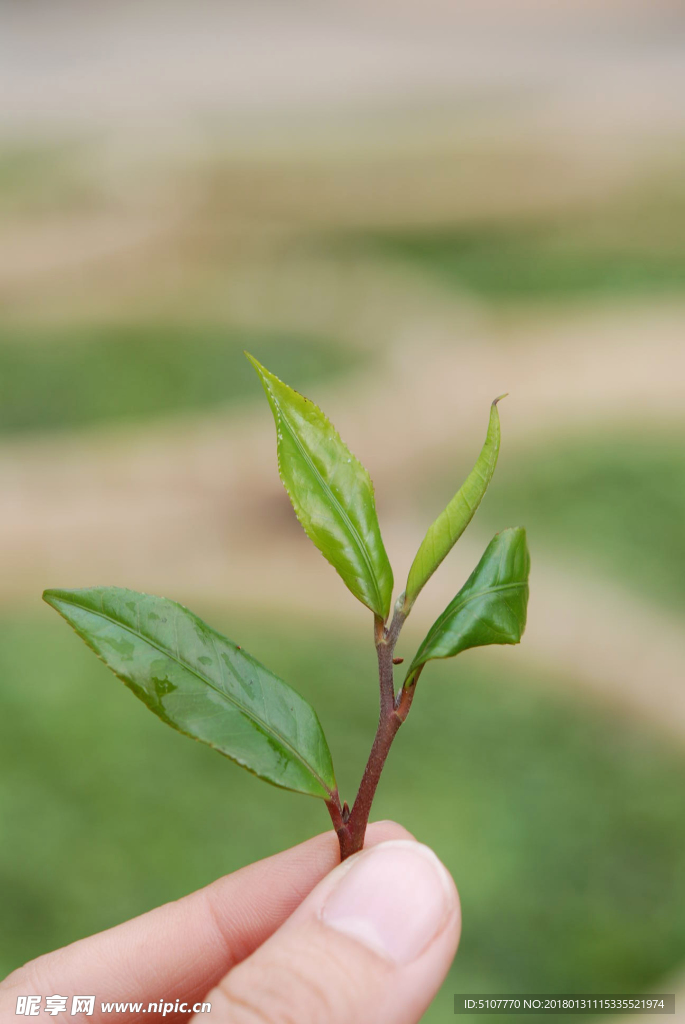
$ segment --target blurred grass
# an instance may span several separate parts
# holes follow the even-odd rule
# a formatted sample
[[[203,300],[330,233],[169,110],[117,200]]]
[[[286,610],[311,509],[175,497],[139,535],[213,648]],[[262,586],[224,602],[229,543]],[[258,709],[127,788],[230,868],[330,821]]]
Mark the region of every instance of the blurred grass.
[[[596,990],[643,990],[685,957],[685,821],[682,814],[685,756],[658,737],[602,708],[579,702],[571,686],[558,690],[518,674],[514,656],[504,674],[488,669],[487,654],[476,652],[433,669],[393,752],[375,807],[376,817],[395,817],[436,849],[457,877],[463,904],[464,934],[458,959],[426,1021],[445,1020],[455,991]],[[190,891],[221,874],[327,828],[327,816],[321,803],[269,788],[210,751],[161,726],[47,609],[33,615],[6,617],[0,624],[0,765],[0,810],[4,840],[0,853],[4,925],[0,939],[0,970]],[[204,614],[300,689],[316,705],[330,741],[344,795],[356,787],[375,727],[376,691],[373,650],[342,634],[334,645],[335,657],[326,656],[327,643],[310,643],[321,629],[284,623],[267,631],[255,620],[215,611]]]
[[[674,432],[662,436],[646,431],[638,435],[633,424],[624,434],[609,436],[599,433],[561,440],[502,460],[479,517],[497,530],[508,524],[524,523],[537,543],[544,543],[559,557],[572,557],[576,563],[589,565],[595,574],[609,576],[633,587],[647,600],[685,608],[685,446]]]
[[[580,209],[476,223],[466,221],[442,226],[406,227],[359,232],[331,245],[349,256],[362,255],[400,262],[454,290],[469,292],[490,303],[547,303],[606,297],[624,298],[655,293],[682,293],[685,288],[685,244],[677,226],[685,212],[685,192],[680,174],[675,180],[668,175],[658,182],[643,183],[639,189],[597,206],[591,203]]]
[[[108,421],[141,421],[158,415],[200,410],[258,395],[253,372],[242,351],[251,350],[278,375],[304,383],[329,375],[341,375],[360,363],[361,356],[349,346],[332,344],[328,339],[244,330],[219,325],[133,322],[124,324],[101,323],[55,328],[44,326],[4,328],[0,336],[0,433],[84,427]]]
[[[666,252],[643,250],[630,251],[620,245],[599,247],[569,237],[564,226],[529,227],[514,225],[509,227],[457,228],[450,230],[404,232],[370,237],[363,246],[364,252],[405,262],[454,289],[471,292],[489,301],[559,301],[576,297],[625,296],[658,291],[666,294],[685,290],[685,251]]]

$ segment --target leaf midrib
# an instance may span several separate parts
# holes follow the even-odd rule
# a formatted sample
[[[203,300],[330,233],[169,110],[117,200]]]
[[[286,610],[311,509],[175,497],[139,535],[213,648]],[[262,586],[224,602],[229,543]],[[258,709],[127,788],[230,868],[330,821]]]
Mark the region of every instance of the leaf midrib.
[[[379,609],[384,607],[377,578],[365,546],[349,516],[314,464],[309,454],[300,441],[279,404],[279,411],[281,418],[291,437],[325,492],[338,508],[342,518],[349,528],[355,542],[372,579],[376,597]]]
[[[453,611],[449,612],[449,619],[465,608],[469,602],[492,593],[517,589],[528,585],[528,582],[524,580],[511,583],[495,585],[480,590],[466,597]],[[443,621],[439,625],[436,623],[436,632],[433,636],[440,636],[442,632]],[[432,638],[430,632],[426,639],[426,646]],[[412,663],[411,670],[417,667],[419,663]],[[444,612],[446,622],[447,621],[448,611]]]
[[[233,705],[243,714],[266,732],[272,732],[279,740],[286,750],[290,751],[294,757],[322,786],[327,794],[332,795],[332,791],[316,771],[277,729],[269,725],[258,716],[242,706],[233,696],[221,689],[179,657],[174,655],[146,636],[103,612],[98,612],[72,601],[64,602],[79,608],[105,620],[126,631],[142,640],[187,671]]]
[[[473,468],[462,485],[429,528],[410,569],[408,580],[408,590],[415,564],[419,562],[422,573],[417,568],[417,575],[425,577],[416,591],[414,600],[466,530],[478,509],[493,478],[499,452],[499,440],[498,431],[491,437],[491,425],[489,424],[485,442]],[[451,534],[450,516],[455,511],[460,498],[465,502],[470,514],[467,521],[453,540],[449,536],[449,546],[439,562],[428,572],[427,563],[435,562],[435,554],[436,536],[446,522],[448,534]],[[478,472],[484,451],[490,444],[486,456],[486,474],[480,478],[486,483],[473,509],[465,495]],[[427,548],[430,539],[432,547],[432,559],[428,559]],[[496,423],[499,427],[499,418]]]

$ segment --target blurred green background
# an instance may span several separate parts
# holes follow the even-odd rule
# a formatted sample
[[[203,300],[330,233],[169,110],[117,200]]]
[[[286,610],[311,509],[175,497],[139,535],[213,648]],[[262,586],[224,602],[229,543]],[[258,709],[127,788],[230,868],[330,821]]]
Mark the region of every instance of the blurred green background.
[[[424,674],[411,717],[393,752],[374,807],[376,817],[394,817],[433,847],[453,872],[463,900],[464,928],[458,959],[425,1021],[448,1020],[455,992],[616,992],[682,988],[685,959],[685,450],[683,444],[685,265],[685,116],[681,106],[685,19],[668,3],[587,6],[518,4],[400,6],[394,13],[341,11],[204,9],[190,22],[177,10],[159,39],[154,6],[114,8],[57,26],[70,34],[69,60],[51,51],[56,24],[48,8],[13,9],[8,38],[30,43],[42,78],[10,55],[0,96],[0,617],[0,971],[166,901],[328,827],[320,804],[264,786],[216,755],[162,727],[39,600],[42,588],[110,583],[160,593],[185,602],[297,687],[319,710],[346,799],[354,795],[376,723],[376,683],[370,623],[299,529],[277,479],[271,417],[242,349],[322,404],[374,477],[383,531],[399,588],[424,530],[469,470],[484,435],[489,400],[504,390],[502,451],[495,481],[469,534],[422,596],[400,645],[405,656],[467,576],[493,531],[525,523],[533,559],[529,628],[520,649],[469,652]],[[107,72],[92,56],[105,38],[117,58]]]

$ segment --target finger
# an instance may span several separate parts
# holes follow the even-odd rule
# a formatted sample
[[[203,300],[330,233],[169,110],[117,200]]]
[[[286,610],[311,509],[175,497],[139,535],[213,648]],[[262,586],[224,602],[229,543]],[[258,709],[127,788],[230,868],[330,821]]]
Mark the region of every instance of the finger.
[[[111,929],[40,957],[14,972],[0,985],[0,1020],[3,1010],[14,1012],[17,994],[96,994],[96,1011],[92,1019],[97,1021],[100,1001],[136,1002],[179,1001],[194,1004],[233,966],[248,956],[282,924],[320,880],[339,863],[338,842],[334,832],[327,832],[284,852],[248,866],[192,894]],[[380,822],[368,827],[367,846],[392,837],[410,835],[400,826],[391,822]],[[122,1024],[135,1018],[137,1013],[118,1013],[117,1020]],[[147,1023],[157,1019],[156,1013],[145,1014]],[[166,1015],[166,1024],[180,1016]]]
[[[253,1024],[257,1021],[285,1024],[296,1020],[300,1024],[414,1024],[419,1021],[447,973],[457,947],[460,930],[460,909],[456,887],[443,865],[427,847],[409,840],[385,842],[346,861],[317,886],[289,920],[254,954],[232,970],[206,998],[214,1024]],[[192,1024],[203,1024],[203,1015],[196,1016]]]

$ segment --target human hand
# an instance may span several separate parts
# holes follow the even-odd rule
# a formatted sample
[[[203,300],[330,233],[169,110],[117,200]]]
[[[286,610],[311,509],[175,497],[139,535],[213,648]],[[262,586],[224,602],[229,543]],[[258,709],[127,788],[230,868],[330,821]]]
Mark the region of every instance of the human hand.
[[[460,936],[460,908],[454,882],[433,853],[393,822],[382,822],[369,826],[365,850],[340,865],[336,835],[330,832],[222,878],[202,890],[111,929],[41,957],[12,973],[0,986],[0,1020],[15,1015],[18,996],[41,995],[40,1016],[45,1017],[45,996],[68,995],[67,1009],[48,1019],[65,1022],[76,1019],[70,1015],[72,994],[96,994],[92,1022],[124,1024],[187,1020],[190,1013],[175,1009],[181,1004],[211,1003],[211,1011],[193,1016],[193,1024],[286,1024],[413,1024],[419,1020],[449,970]],[[142,1003],[141,1008],[103,1012],[105,1002]],[[150,1003],[167,1003],[167,1012],[146,1009]]]

